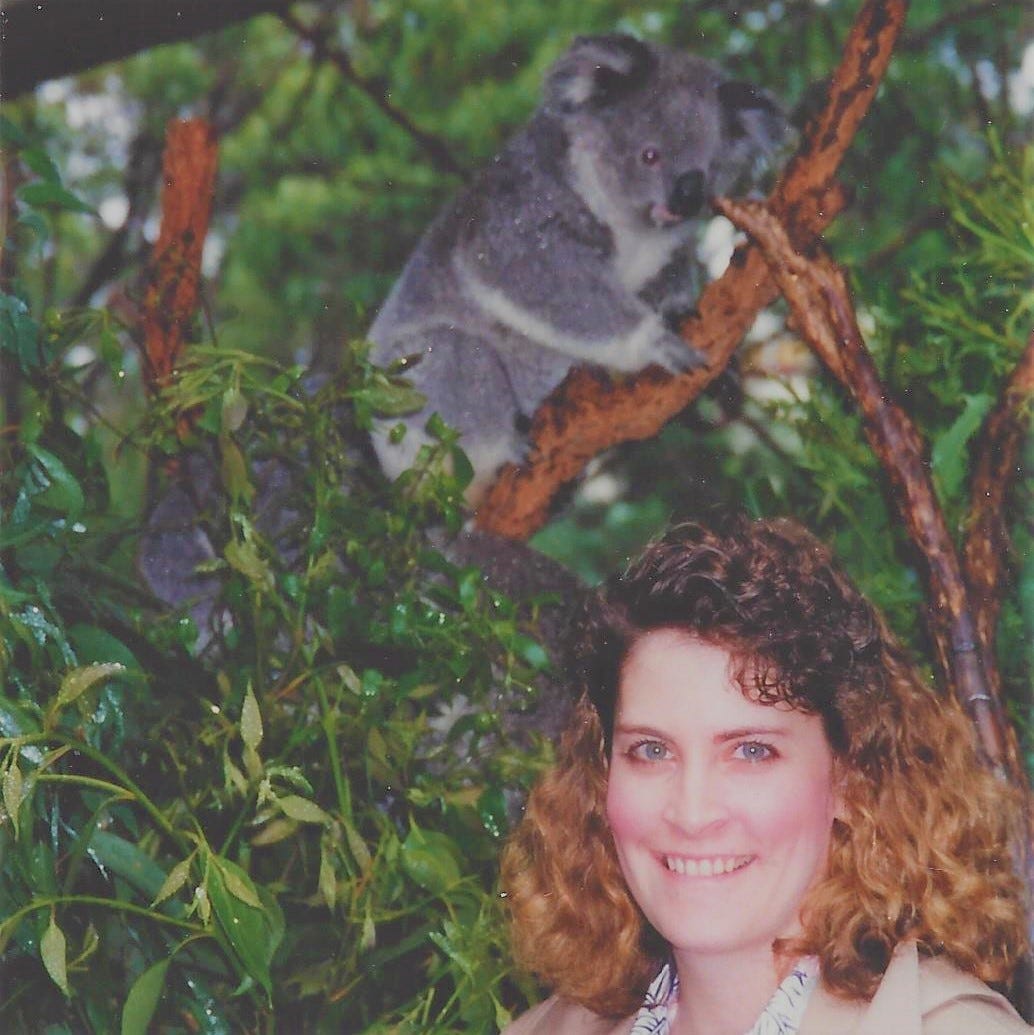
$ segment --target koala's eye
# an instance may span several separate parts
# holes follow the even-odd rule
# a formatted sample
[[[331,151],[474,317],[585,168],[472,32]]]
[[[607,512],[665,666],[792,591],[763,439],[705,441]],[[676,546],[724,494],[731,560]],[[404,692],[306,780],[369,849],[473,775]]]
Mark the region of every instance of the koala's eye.
[[[648,166],[653,166],[659,163],[661,158],[660,151],[653,147],[648,147],[643,149],[641,155],[641,159],[644,164]]]

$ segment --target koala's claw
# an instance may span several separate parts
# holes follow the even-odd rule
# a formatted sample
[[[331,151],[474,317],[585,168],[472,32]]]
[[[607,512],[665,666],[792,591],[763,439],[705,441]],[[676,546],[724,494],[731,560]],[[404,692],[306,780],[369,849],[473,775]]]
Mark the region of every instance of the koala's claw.
[[[671,334],[662,341],[663,365],[675,374],[686,373],[705,368],[709,365],[707,355],[680,337]]]

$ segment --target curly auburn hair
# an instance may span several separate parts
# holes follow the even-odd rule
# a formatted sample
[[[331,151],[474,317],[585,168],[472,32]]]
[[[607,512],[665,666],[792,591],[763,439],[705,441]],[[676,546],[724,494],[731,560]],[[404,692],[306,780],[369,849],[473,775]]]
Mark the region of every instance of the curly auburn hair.
[[[965,971],[992,983],[1007,981],[1026,948],[1023,889],[1011,853],[1019,822],[1020,795],[990,773],[978,760],[971,725],[953,699],[944,699],[924,680],[873,608],[837,569],[827,548],[791,520],[742,521],[723,534],[696,524],[679,525],[594,596],[587,607],[576,651],[582,694],[559,748],[557,762],[531,793],[524,818],[503,853],[502,872],[518,961],[557,992],[605,1017],[633,1012],[666,955],[666,944],[647,922],[624,882],[604,810],[610,741],[623,662],[639,638],[657,629],[675,629],[727,650],[735,660],[735,676],[746,694],[765,703],[782,702],[821,717],[835,760],[843,818],[834,820],[826,873],[804,897],[800,937],[775,944],[776,951],[820,957],[823,984],[844,998],[869,999],[900,940],[914,939],[924,954],[945,956]]]

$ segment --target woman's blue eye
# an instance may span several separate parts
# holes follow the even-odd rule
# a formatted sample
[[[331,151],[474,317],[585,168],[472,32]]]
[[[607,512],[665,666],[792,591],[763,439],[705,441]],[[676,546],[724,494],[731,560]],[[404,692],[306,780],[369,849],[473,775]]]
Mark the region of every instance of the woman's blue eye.
[[[735,756],[743,760],[750,762],[759,762],[768,760],[774,756],[774,752],[772,748],[765,744],[760,742],[745,742],[738,745],[735,750]]]
[[[667,748],[662,742],[651,740],[641,742],[633,746],[630,753],[634,758],[645,761],[660,761],[667,757]]]

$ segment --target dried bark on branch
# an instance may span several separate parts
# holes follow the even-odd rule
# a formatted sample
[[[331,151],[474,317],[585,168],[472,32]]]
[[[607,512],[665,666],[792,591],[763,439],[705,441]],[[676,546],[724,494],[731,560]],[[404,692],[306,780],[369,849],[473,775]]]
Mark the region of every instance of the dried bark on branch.
[[[536,414],[530,431],[528,460],[524,466],[503,468],[475,517],[480,529],[524,540],[546,522],[552,500],[560,488],[578,476],[592,457],[620,443],[652,437],[721,373],[759,311],[775,299],[778,291],[756,246],[740,247],[726,273],[707,287],[698,301],[697,312],[682,326],[683,337],[708,357],[708,368],[676,377],[654,367],[633,380],[620,382],[598,371],[574,370]],[[844,205],[844,193],[835,180],[836,171],[875,95],[904,22],[907,0],[866,0],[852,28],[825,107],[806,129],[800,150],[787,167],[769,202],[786,223],[794,239],[810,237],[828,225]]]
[[[929,627],[943,684],[951,687],[973,717],[981,746],[989,761],[1020,785],[1025,781],[1014,732],[1005,720],[1000,700],[985,676],[982,647],[966,580],[924,459],[924,444],[909,416],[886,392],[860,331],[844,274],[818,241],[812,243],[806,255],[795,249],[779,219],[762,204],[721,200],[717,206],[738,228],[748,233],[763,250],[773,275],[792,312],[797,329],[854,400],[863,419],[864,432],[889,481],[891,496],[924,568],[929,601]]]
[[[167,130],[163,169],[162,215],[159,235],[148,270],[143,309],[143,351],[145,384],[150,391],[157,391],[167,382],[187,340],[198,304],[202,251],[210,220],[217,163],[217,140],[210,124],[200,119],[170,121]]]
[[[1000,678],[996,661],[996,632],[1006,565],[1011,547],[1005,524],[1005,499],[1013,477],[1021,471],[1020,455],[1025,436],[1029,434],[1034,406],[1034,335],[1032,331],[1024,352],[1006,384],[998,404],[987,417],[978,440],[970,493],[970,506],[963,555],[963,566],[972,601],[978,640],[982,648],[988,681],[994,694],[1000,694]]]

